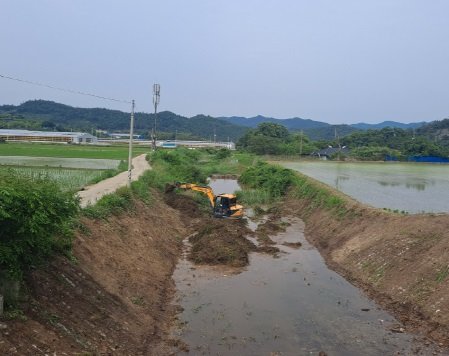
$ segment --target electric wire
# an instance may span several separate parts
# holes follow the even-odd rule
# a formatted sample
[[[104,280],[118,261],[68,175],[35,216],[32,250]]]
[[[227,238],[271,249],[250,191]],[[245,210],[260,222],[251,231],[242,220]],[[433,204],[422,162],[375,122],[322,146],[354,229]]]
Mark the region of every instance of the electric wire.
[[[59,87],[43,83],[31,81],[0,74],[0,77],[6,79],[20,82],[37,86],[49,88],[55,90],[81,95],[93,97],[101,99],[106,100],[117,102],[131,104],[132,102],[128,100],[119,99],[102,96],[90,93],[83,92],[81,91],[64,88]]]

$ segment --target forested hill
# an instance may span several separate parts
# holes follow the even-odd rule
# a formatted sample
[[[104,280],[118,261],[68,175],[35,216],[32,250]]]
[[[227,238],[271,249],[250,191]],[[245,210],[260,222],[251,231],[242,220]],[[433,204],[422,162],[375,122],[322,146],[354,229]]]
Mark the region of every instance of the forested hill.
[[[50,101],[40,100],[32,100],[17,106],[11,105],[0,106],[0,128],[31,129],[38,130],[45,129],[63,131],[85,131],[90,132],[94,130],[121,131],[128,132],[129,126],[130,114],[122,111],[99,108],[78,108]],[[157,114],[157,130],[162,133],[158,137],[174,138],[176,131],[179,138],[213,139],[215,131],[217,140],[235,140],[244,135],[248,128],[240,126],[218,119],[209,116],[199,115],[189,118],[177,115],[169,111],[165,111]],[[151,129],[154,121],[154,114],[135,113],[135,131],[146,136]]]
[[[317,128],[324,127],[330,127],[331,125],[327,123],[306,119],[299,118],[279,119],[259,115],[254,117],[249,118],[233,116],[234,117],[220,117],[220,119],[224,120],[237,125],[255,128],[261,123],[266,122],[280,124],[284,126],[290,130],[296,130]]]
[[[443,146],[449,148],[449,118],[447,118],[442,120],[434,121],[416,130],[417,134],[421,135],[433,141],[438,143]]]
[[[328,123],[309,119],[303,119],[298,117],[285,119],[278,119],[260,115],[248,118],[235,116],[229,117],[220,117],[220,119],[233,123],[233,124],[255,128],[262,122],[266,122],[280,124],[291,130],[309,130],[312,132],[319,132],[320,128],[328,128],[328,132],[331,127],[344,127],[342,131],[345,131],[346,133],[358,130],[379,129],[387,127],[406,129],[411,128],[417,128],[426,124],[425,122],[409,123],[402,123],[394,121],[385,121],[377,124],[359,123],[347,125],[343,124],[339,125],[332,125]],[[323,136],[325,131],[319,135]]]
[[[236,141],[246,133],[250,128],[254,128],[261,123],[265,122],[281,124],[291,131],[301,131],[312,140],[332,140],[336,137],[342,138],[354,132],[369,129],[380,129],[386,126],[404,129],[418,127],[424,123],[404,124],[392,121],[375,124],[332,125],[323,122],[300,118],[282,119],[269,118],[260,115],[252,118],[236,117],[230,117],[214,118],[209,116],[199,115],[189,118],[175,114],[169,111],[165,111],[157,114],[157,128],[159,138],[174,138],[176,131],[179,139],[214,139],[214,131],[218,140],[231,140]],[[121,111],[99,108],[78,108],[50,101],[40,100],[32,100],[17,106],[11,105],[0,106],[0,128],[68,131],[84,131],[91,132],[95,130],[118,131],[128,132],[130,113]],[[415,133],[449,146],[449,118],[421,126]],[[147,136],[153,125],[155,114],[135,113],[135,128],[137,133]]]

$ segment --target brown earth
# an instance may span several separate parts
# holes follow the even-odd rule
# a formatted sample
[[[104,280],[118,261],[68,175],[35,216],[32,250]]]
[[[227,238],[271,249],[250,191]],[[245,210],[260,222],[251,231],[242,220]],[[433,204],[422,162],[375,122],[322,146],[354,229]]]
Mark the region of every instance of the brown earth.
[[[400,215],[371,208],[353,201],[352,199],[321,185],[322,189],[328,189],[329,193],[339,195],[346,200],[347,212],[319,208],[306,199],[289,198],[279,209],[284,216],[293,214],[302,218],[306,224],[306,237],[318,248],[330,267],[361,288],[404,323],[407,331],[417,331],[442,344],[449,346],[449,214],[440,214]]]
[[[0,355],[34,355],[55,354],[78,355],[82,354],[147,355],[170,354],[177,341],[169,338],[168,331],[176,310],[168,305],[174,293],[174,285],[171,276],[181,250],[181,240],[191,232],[182,221],[181,214],[158,199],[150,207],[138,202],[131,212],[99,221],[86,219],[82,220],[84,227],[77,232],[73,252],[76,262],[60,257],[53,261],[44,270],[36,270],[27,277],[28,301],[24,310],[25,320],[1,321],[6,328],[0,330]]]
[[[203,209],[192,199],[199,193],[191,192],[186,192],[182,194],[170,193],[165,194],[164,200],[170,206],[180,211],[184,222],[196,231],[189,239],[191,246],[188,258],[196,264],[221,265],[226,265],[232,267],[241,267],[246,266],[249,262],[249,253],[256,250],[256,246],[244,237],[252,234],[252,231],[246,225],[244,220],[239,220],[219,219],[211,217],[209,208]]]
[[[242,267],[248,265],[249,261],[249,252],[256,250],[256,246],[251,242],[245,238],[253,232],[245,225],[244,221],[210,218],[209,220],[196,234],[189,238],[189,241],[192,245],[188,258],[197,264],[220,265],[226,265],[234,267]]]

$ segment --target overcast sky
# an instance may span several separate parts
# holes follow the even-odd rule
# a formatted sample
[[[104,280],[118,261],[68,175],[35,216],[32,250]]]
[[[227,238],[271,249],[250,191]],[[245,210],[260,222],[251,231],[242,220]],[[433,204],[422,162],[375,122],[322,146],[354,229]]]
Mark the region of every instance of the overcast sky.
[[[7,75],[122,99],[136,99],[137,111],[152,111],[152,84],[156,82],[161,84],[161,110],[169,110],[188,117],[200,113],[216,116],[254,116],[258,114],[279,118],[300,117],[332,123],[379,122],[386,120],[408,122],[437,120],[449,116],[449,0],[172,0],[0,0],[0,74]],[[14,82],[0,78],[0,104],[17,104],[30,99],[46,99],[82,107],[105,107],[129,111],[128,105],[64,93]]]

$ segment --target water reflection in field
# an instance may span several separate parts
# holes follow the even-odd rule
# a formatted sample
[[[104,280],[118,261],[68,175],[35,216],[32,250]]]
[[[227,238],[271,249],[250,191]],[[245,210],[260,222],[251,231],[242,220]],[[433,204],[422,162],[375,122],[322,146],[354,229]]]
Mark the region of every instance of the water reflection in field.
[[[279,162],[285,167],[301,172],[333,187],[362,202],[378,208],[398,209],[412,213],[429,212],[449,212],[449,201],[448,197],[449,185],[449,165],[401,163],[362,163],[330,162],[302,162]]]

